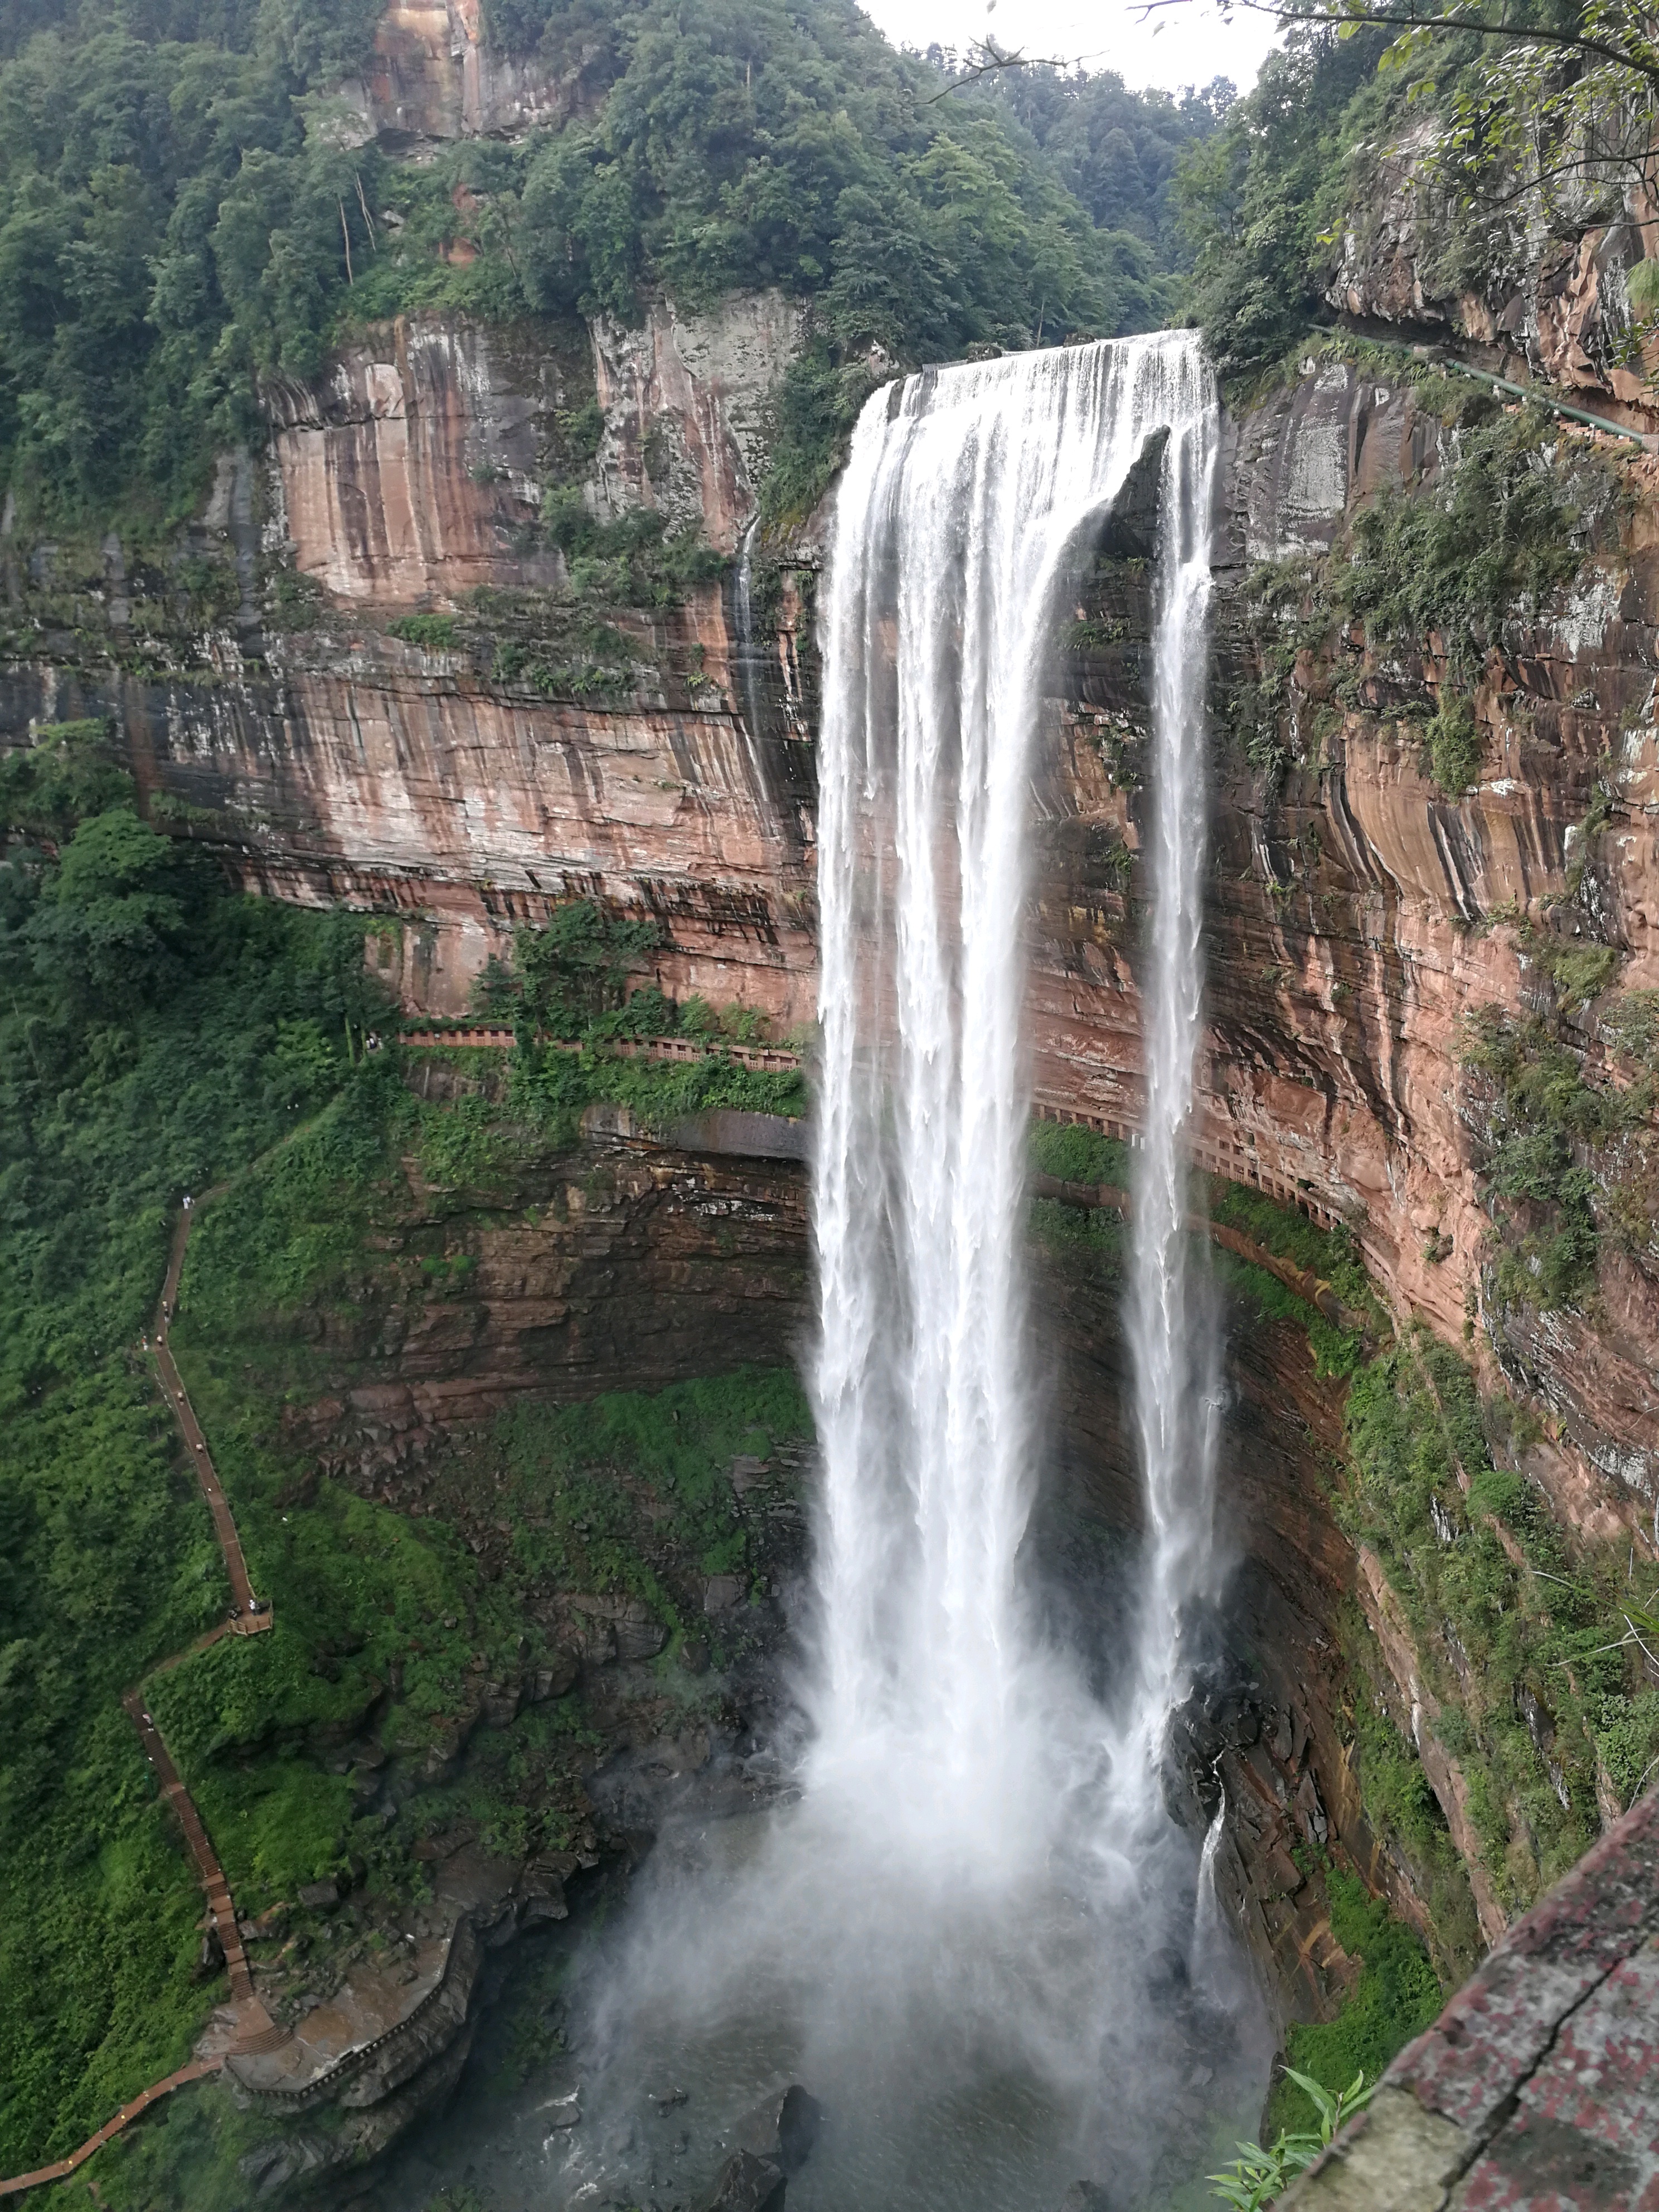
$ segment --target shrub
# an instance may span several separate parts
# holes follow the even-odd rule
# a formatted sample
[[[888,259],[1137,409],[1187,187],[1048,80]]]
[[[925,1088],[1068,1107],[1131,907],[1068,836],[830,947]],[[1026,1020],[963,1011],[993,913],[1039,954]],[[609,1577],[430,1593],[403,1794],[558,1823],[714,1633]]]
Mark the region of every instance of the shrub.
[[[387,623],[388,634],[404,641],[431,653],[454,650],[458,641],[457,624],[454,617],[433,614],[415,614],[394,618]]]
[[[1471,702],[1459,695],[1446,696],[1443,690],[1438,709],[1424,731],[1424,751],[1428,771],[1435,783],[1449,797],[1462,797],[1479,781],[1482,759],[1482,738]]]

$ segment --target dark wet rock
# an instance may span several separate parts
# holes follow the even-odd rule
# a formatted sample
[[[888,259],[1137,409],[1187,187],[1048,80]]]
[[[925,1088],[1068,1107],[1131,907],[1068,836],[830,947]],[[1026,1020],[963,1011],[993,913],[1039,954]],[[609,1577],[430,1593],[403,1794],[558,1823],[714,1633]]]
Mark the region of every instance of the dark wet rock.
[[[772,2160],[740,2149],[726,2163],[710,2193],[700,2201],[698,2212],[783,2212],[786,2195],[786,2176],[781,2167]]]
[[[553,1653],[549,1663],[536,1670],[528,1687],[528,1702],[541,1703],[563,1696],[574,1686],[580,1670],[580,1657],[577,1652],[568,1648],[560,1648]]]
[[[793,2176],[804,2166],[816,2143],[823,2123],[822,2106],[798,2082],[768,2096],[745,2117],[734,2132],[734,2140],[745,2150],[776,2163],[787,2176]]]
[[[266,2203],[287,2192],[295,2184],[328,2173],[356,2168],[377,2156],[415,2122],[441,2111],[453,2093],[470,2052],[475,2024],[470,2018],[455,2038],[412,2077],[370,2109],[343,2112],[332,2127],[306,2126],[282,2132],[243,2156],[238,2166],[254,2200]]]
[[[1060,2212],[1115,2212],[1115,2201],[1106,2188],[1092,2181],[1080,2179],[1070,2185],[1060,2201]]]
[[[1150,434],[1124,480],[1101,532],[1097,549],[1100,556],[1110,561],[1137,560],[1150,562],[1156,559],[1164,460],[1170,434],[1164,428]]]
[[[709,1662],[709,1648],[704,1640],[696,1638],[684,1639],[678,1653],[679,1665],[688,1674],[697,1676],[707,1671]]]
[[[538,1856],[526,1861],[516,1883],[517,1927],[520,1930],[567,1918],[569,1912],[563,1891],[563,1871],[566,1855]]]
[[[301,2179],[325,2170],[332,2163],[325,2138],[297,2133],[264,2143],[239,2160],[238,2172],[258,2197],[271,2198]]]
[[[648,2087],[647,2092],[648,2100],[662,2113],[665,2114],[675,2108],[688,2103],[688,2093],[684,2087],[666,2083],[657,2083]]]
[[[340,1903],[340,1891],[337,1881],[330,1879],[301,1885],[297,1892],[300,1905],[309,1911],[330,1911]]]
[[[801,2085],[794,2084],[787,2090],[780,2106],[777,2126],[780,2161],[787,2176],[798,2172],[814,2148],[822,2126],[823,2113],[821,2106]]]

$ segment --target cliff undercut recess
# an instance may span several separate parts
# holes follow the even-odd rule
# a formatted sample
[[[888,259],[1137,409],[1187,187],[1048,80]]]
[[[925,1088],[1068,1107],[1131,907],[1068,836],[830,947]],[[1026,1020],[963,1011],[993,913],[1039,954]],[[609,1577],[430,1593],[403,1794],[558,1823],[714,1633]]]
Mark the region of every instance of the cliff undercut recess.
[[[1221,399],[1207,516],[1206,793],[1189,1189],[1164,1241],[1219,1317],[1214,1591],[1156,1787],[1251,1956],[1279,2052],[1334,2091],[1382,2068],[1659,1776],[1659,242],[1648,155],[1595,144],[1571,188],[1528,174],[1511,210],[1377,64],[1384,37],[1296,33],[1245,101],[898,56],[842,0],[725,22],[702,5],[260,1],[222,33],[185,6],[93,28],[44,0],[0,25],[0,945],[7,1351],[1,1361],[0,1711],[18,1744],[0,1799],[22,1903],[0,1928],[0,2176],[65,2158],[143,2089],[199,2063],[162,2138],[135,2117],[88,2170],[115,2206],[325,2202],[449,2096],[475,2044],[514,2088],[568,2056],[564,1983],[515,1980],[518,1936],[611,1911],[660,1828],[771,1805],[800,1722],[788,1688],[820,1440],[797,1380],[812,1311],[811,1120],[823,1085],[824,617],[840,477],[860,410],[919,368],[1198,322]],[[1121,1638],[1146,1524],[1131,1330],[1152,1018],[1157,671],[1170,431],[1148,420],[1125,480],[1073,536],[1032,679],[1031,862],[1019,917],[1032,1115],[1022,1224],[1045,1420],[1030,1544],[1061,1618]],[[231,1639],[220,1558],[147,1367],[149,1320],[186,1191],[202,1202],[172,1340],[275,1626]],[[219,1941],[121,1707],[127,1695],[184,1778],[272,2040],[239,2055]],[[848,873],[836,973],[855,972],[881,898]],[[1263,2125],[1308,2119],[1279,2067]]]

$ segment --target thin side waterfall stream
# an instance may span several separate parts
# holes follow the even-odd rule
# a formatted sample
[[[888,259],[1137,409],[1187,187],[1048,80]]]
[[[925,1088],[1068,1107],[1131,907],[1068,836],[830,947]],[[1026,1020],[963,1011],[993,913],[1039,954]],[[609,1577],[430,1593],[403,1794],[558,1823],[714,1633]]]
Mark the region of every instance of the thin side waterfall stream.
[[[1188,1235],[1184,1154],[1201,1018],[1200,897],[1206,865],[1204,700],[1216,398],[1196,340],[1169,333],[926,372],[876,394],[861,416],[837,499],[827,592],[819,793],[822,1058],[815,1106],[814,1219],[821,1322],[811,1373],[822,1464],[811,1582],[801,1612],[799,1744],[781,1748],[789,1786],[763,1814],[691,1823],[660,1840],[583,1986],[581,2127],[546,2135],[538,2154],[551,2204],[690,2206],[760,2099],[799,2079],[824,2107],[818,2145],[787,2187],[795,2212],[1057,2212],[1070,2184],[1089,2179],[1118,2212],[1159,2212],[1255,2120],[1271,2046],[1214,1892],[1218,1836],[1182,1830],[1165,1810],[1160,1776],[1169,1716],[1188,1686],[1189,1624],[1214,1579],[1212,1504],[1220,1395],[1217,1339]],[[1044,1439],[1024,1265],[1030,1083],[1024,1019],[1032,786],[1055,613],[1150,436],[1164,431],[1147,848],[1152,918],[1141,965],[1146,1094],[1126,1314],[1146,1501],[1146,1542],[1113,1650],[1086,1653],[1051,1626],[1027,1540]]]

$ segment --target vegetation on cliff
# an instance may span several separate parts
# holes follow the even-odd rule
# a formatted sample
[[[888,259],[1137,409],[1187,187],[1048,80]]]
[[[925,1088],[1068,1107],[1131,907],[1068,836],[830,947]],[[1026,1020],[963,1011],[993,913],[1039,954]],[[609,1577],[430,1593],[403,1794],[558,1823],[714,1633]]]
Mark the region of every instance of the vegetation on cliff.
[[[1412,166],[1419,227],[1405,248],[1430,299],[1480,293],[1534,240],[1578,235],[1592,222],[1614,222],[1652,192],[1651,109],[1659,70],[1650,19],[1616,1],[1568,11],[1371,9],[1355,0],[1301,8],[1251,94],[1231,107],[1220,129],[1183,152],[1175,186],[1194,267],[1189,301],[1225,378],[1239,388],[1279,368],[1334,312],[1340,274],[1356,246],[1362,264],[1383,207]],[[1622,349],[1632,359],[1652,325],[1653,284],[1639,276],[1629,295],[1635,319]]]
[[[362,969],[361,927],[226,894],[216,871],[140,820],[95,724],[43,730],[33,750],[7,763],[0,848],[0,953],[8,982],[0,1018],[0,1850],[8,1870],[0,1941],[0,2171],[15,2172],[81,2140],[136,2087],[180,2062],[204,1999],[190,1981],[202,1904],[118,1697],[149,1665],[219,1617],[228,1595],[206,1514],[137,1346],[155,1304],[177,1198],[236,1170],[354,1079],[347,1035],[377,1004]]]
[[[1545,1494],[1520,1471],[1537,1428],[1504,1399],[1482,1407],[1470,1371],[1449,1348],[1418,1329],[1356,1378],[1346,1415],[1357,1484],[1344,1514],[1352,1535],[1374,1548],[1408,1618],[1424,1680],[1443,1708],[1428,1725],[1460,1768],[1484,1863],[1507,1910],[1518,1912],[1567,1870],[1600,1832],[1604,1808],[1622,1809],[1659,1753],[1659,1698],[1650,1685],[1642,1649],[1653,1599],[1623,1546],[1571,1541],[1553,1517]]]
[[[1370,712],[1401,730],[1433,782],[1455,798],[1480,780],[1483,739],[1471,705],[1473,690],[1510,652],[1513,625],[1539,620],[1591,556],[1613,543],[1624,494],[1617,465],[1587,442],[1568,436],[1538,407],[1501,408],[1486,390],[1395,355],[1376,362],[1379,372],[1413,386],[1419,415],[1440,428],[1432,465],[1433,497],[1419,486],[1383,486],[1357,511],[1327,555],[1295,555],[1252,571],[1245,586],[1245,631],[1256,678],[1233,687],[1228,716],[1249,761],[1275,786],[1291,765],[1319,765],[1322,745],[1346,711]]]
[[[20,2171],[80,2141],[137,2088],[182,2061],[216,1990],[198,1971],[201,1894],[118,1695],[138,1680],[193,1792],[243,1911],[256,1912],[322,1875],[353,1881],[357,1941],[421,1888],[421,1838],[455,1822],[504,1852],[569,1844],[592,1819],[577,1777],[593,1734],[577,1700],[532,1706],[456,1768],[442,1752],[484,1689],[548,1658],[533,1597],[550,1583],[639,1597],[668,1631],[701,1619],[695,1577],[751,1571],[725,1468],[805,1432],[808,1418],[792,1376],[756,1372],[554,1414],[506,1416],[483,1450],[523,1521],[520,1547],[489,1571],[470,1540],[479,1467],[447,1461],[419,1517],[326,1475],[284,1419],[288,1395],[343,1387],[353,1358],[313,1346],[336,1303],[396,1292],[440,1315],[466,1290],[471,1261],[445,1237],[386,1252],[410,1190],[404,1159],[485,1219],[551,1141],[535,1115],[415,1098],[389,1051],[362,1049],[388,1012],[362,964],[362,921],[234,896],[198,854],[143,823],[94,725],[53,730],[7,769],[0,913],[9,992],[0,1018],[3,1441],[0,1443],[0,1713],[7,1740],[0,1822],[8,1880],[0,1935],[0,2171]],[[226,1182],[193,1237],[173,1341],[233,1500],[257,1587],[275,1602],[275,1627],[258,1640],[227,1639],[159,1676],[146,1671],[222,1616],[228,1592],[201,1498],[137,1341],[153,1313],[177,1199]],[[398,1820],[370,1820],[336,1754],[388,1700],[381,1741],[427,1779],[399,1792]],[[286,1925],[291,1961],[335,1956],[302,1912]]]
[[[1269,2126],[1305,2127],[1313,2110],[1307,2081],[1337,2095],[1358,2080],[1373,2085],[1399,2051],[1437,2017],[1444,2000],[1441,1983],[1419,1939],[1370,1893],[1355,1873],[1327,1861],[1320,1869],[1330,1905],[1330,1931],[1346,1954],[1363,1962],[1358,1984],[1335,2018],[1327,2022],[1292,2022],[1286,2031],[1287,2057],[1306,2081],[1285,2075],[1276,2083],[1268,2113]]]
[[[568,81],[579,119],[506,142],[475,141],[411,164],[368,142],[339,88],[366,64],[378,0],[247,0],[223,8],[153,0],[19,0],[0,17],[0,467],[25,526],[96,518],[152,526],[183,514],[201,496],[213,451],[258,435],[260,381],[314,375],[330,343],[354,324],[431,304],[488,316],[636,314],[646,293],[665,286],[693,306],[734,287],[775,284],[813,304],[820,349],[799,380],[830,369],[844,400],[860,384],[846,364],[873,343],[909,360],[1149,326],[1166,315],[1168,149],[1211,118],[1097,88],[1045,94],[1047,155],[1001,98],[968,88],[939,102],[940,70],[893,52],[849,0],[727,9],[713,0],[642,0],[597,10],[580,0],[496,0],[489,30],[515,48],[538,43],[549,71]],[[1067,178],[1112,222],[1102,228]]]

